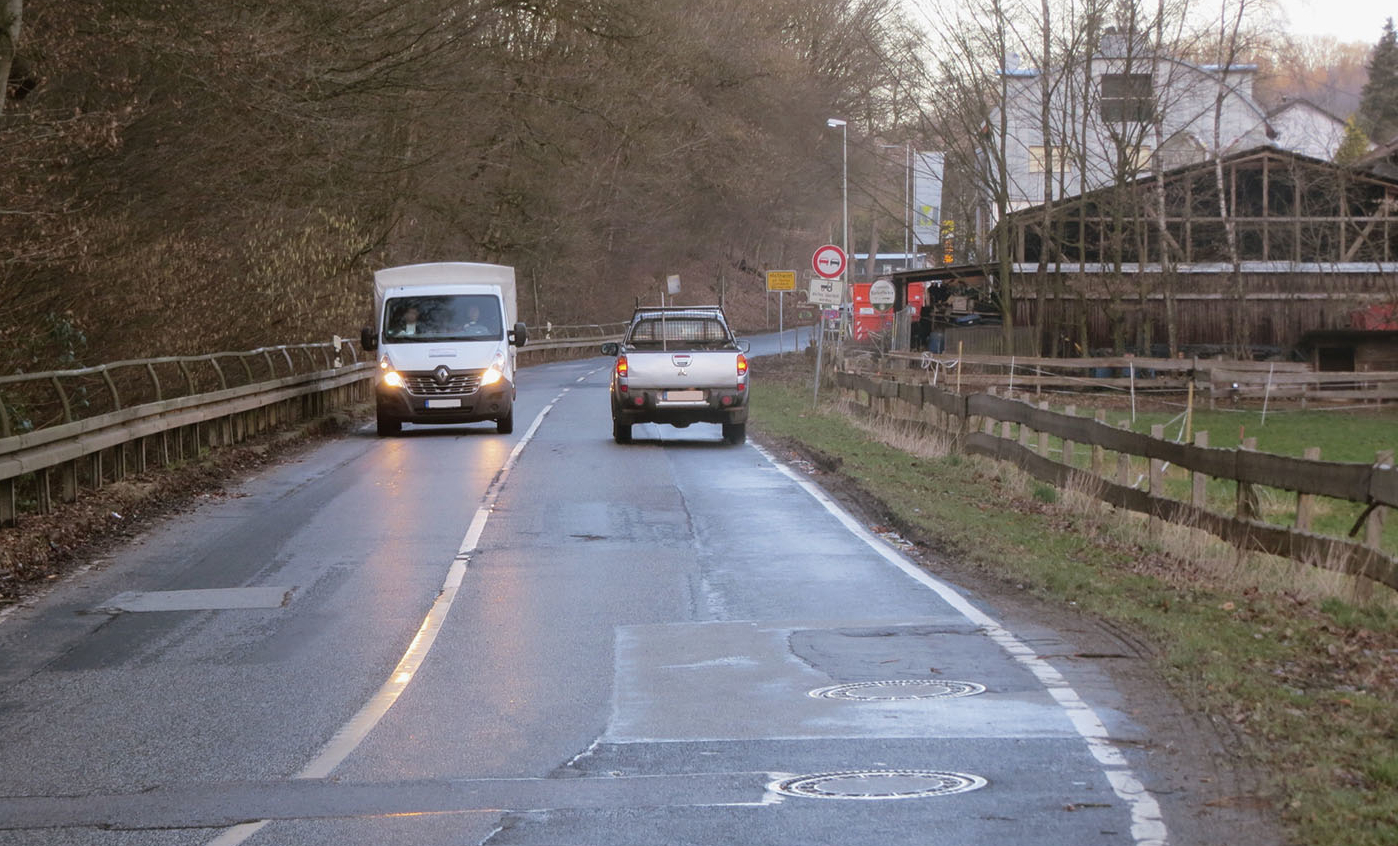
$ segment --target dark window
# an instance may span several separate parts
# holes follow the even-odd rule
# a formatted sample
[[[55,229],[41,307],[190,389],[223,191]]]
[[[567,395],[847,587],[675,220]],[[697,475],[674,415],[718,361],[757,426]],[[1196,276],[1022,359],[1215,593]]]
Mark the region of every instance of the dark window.
[[[1153,94],[1151,74],[1104,74],[1101,78],[1101,118],[1108,122],[1150,122],[1153,118]]]

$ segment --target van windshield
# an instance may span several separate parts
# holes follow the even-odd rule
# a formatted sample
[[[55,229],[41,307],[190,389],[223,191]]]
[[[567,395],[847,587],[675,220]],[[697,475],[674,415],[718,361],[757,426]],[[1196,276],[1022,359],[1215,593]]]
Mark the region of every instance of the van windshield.
[[[385,341],[399,343],[469,340],[476,341],[499,340],[503,337],[503,324],[499,298],[487,294],[411,296],[388,299],[385,307],[382,336]]]

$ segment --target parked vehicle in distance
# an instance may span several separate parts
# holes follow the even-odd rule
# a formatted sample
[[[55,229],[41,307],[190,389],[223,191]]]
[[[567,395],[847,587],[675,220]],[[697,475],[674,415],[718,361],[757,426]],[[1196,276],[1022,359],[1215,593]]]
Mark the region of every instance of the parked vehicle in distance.
[[[526,325],[517,321],[515,274],[512,267],[481,263],[443,262],[380,269],[374,273],[374,325],[363,328],[360,340],[365,351],[377,351],[376,407],[377,433],[382,436],[399,434],[403,423],[459,423],[494,420],[499,434],[512,433],[516,350],[527,342]]]
[[[614,439],[619,445],[631,442],[632,426],[637,423],[663,423],[682,428],[696,422],[720,423],[724,440],[736,445],[745,442],[749,395],[748,346],[737,341],[720,306],[638,308],[621,341],[602,345],[602,353],[616,357],[609,385]]]

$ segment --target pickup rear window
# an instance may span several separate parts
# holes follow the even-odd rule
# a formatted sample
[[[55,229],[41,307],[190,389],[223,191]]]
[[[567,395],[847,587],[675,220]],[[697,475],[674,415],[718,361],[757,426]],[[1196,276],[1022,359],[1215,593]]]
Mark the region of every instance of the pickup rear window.
[[[667,346],[708,349],[721,349],[733,347],[727,328],[720,320],[701,317],[668,317],[664,319],[643,318],[633,324],[628,340],[630,345],[639,349],[659,348]]]

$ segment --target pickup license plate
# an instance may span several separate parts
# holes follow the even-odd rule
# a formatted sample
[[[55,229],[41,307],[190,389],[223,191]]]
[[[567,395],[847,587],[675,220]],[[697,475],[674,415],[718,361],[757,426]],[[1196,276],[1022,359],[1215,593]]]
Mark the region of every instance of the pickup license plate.
[[[461,399],[426,399],[426,407],[431,409],[436,408],[461,408]]]
[[[667,401],[701,401],[705,399],[704,391],[700,390],[670,390],[664,392],[663,399]]]

